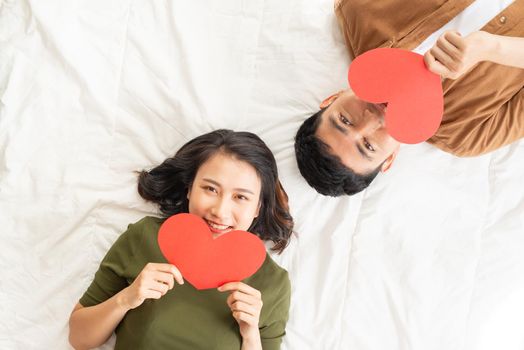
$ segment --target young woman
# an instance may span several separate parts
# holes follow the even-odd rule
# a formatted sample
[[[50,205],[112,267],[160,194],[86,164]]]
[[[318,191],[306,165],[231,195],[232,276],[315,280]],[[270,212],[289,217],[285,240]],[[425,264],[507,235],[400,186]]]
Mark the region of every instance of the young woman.
[[[216,238],[233,230],[244,230],[257,234],[260,238],[274,242],[273,249],[280,252],[286,247],[293,228],[293,221],[288,210],[287,196],[279,181],[275,159],[271,152],[261,139],[252,133],[218,130],[190,140],[171,158],[149,171],[142,171],[139,176],[138,191],[143,198],[158,204],[163,218],[147,217],[129,226],[113,245],[103,260],[93,281],[71,313],[69,342],[78,350],[100,346],[116,331],[116,349],[279,349],[288,317],[290,293],[290,283],[286,271],[280,267],[267,255],[262,267],[252,276],[240,282],[227,283],[219,288],[199,291],[184,281],[180,271],[165,260],[158,247],[157,236],[159,228],[165,218],[178,213],[188,212],[203,218]]]

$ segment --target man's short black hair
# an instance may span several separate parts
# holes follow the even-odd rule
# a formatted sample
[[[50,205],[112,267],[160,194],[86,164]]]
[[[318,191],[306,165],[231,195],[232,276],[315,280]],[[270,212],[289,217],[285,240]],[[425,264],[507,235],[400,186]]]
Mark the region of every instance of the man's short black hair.
[[[369,174],[359,174],[344,165],[338,156],[333,155],[329,151],[329,146],[315,136],[324,108],[319,111],[304,121],[300,127],[295,138],[295,152],[299,170],[302,175],[311,187],[313,187],[319,194],[335,197],[343,195],[353,195],[367,188],[380,171],[380,166]]]

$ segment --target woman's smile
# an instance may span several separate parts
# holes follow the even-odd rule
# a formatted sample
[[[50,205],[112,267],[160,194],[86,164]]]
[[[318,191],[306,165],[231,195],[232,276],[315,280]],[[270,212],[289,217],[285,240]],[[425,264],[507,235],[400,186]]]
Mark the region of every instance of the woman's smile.
[[[233,230],[233,227],[231,226],[221,224],[205,219],[204,219],[208,226],[210,230],[214,235],[217,234],[223,234]]]

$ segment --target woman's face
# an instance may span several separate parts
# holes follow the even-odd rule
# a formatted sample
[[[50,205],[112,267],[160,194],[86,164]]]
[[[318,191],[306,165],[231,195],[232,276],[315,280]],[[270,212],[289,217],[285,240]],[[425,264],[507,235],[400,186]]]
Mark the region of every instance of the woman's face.
[[[189,206],[189,213],[199,216],[205,220],[215,238],[233,230],[246,230],[250,227],[260,208],[259,201],[261,190],[261,182],[254,168],[248,163],[237,160],[230,155],[219,152],[200,166],[188,194]]]

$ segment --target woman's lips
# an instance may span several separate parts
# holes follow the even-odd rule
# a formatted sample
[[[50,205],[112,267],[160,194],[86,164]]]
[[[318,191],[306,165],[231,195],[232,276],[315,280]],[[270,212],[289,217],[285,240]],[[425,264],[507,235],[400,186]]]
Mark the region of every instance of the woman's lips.
[[[214,221],[205,220],[208,225],[209,228],[212,233],[219,233],[217,234],[229,232],[232,228],[231,226],[220,224],[213,222]]]

